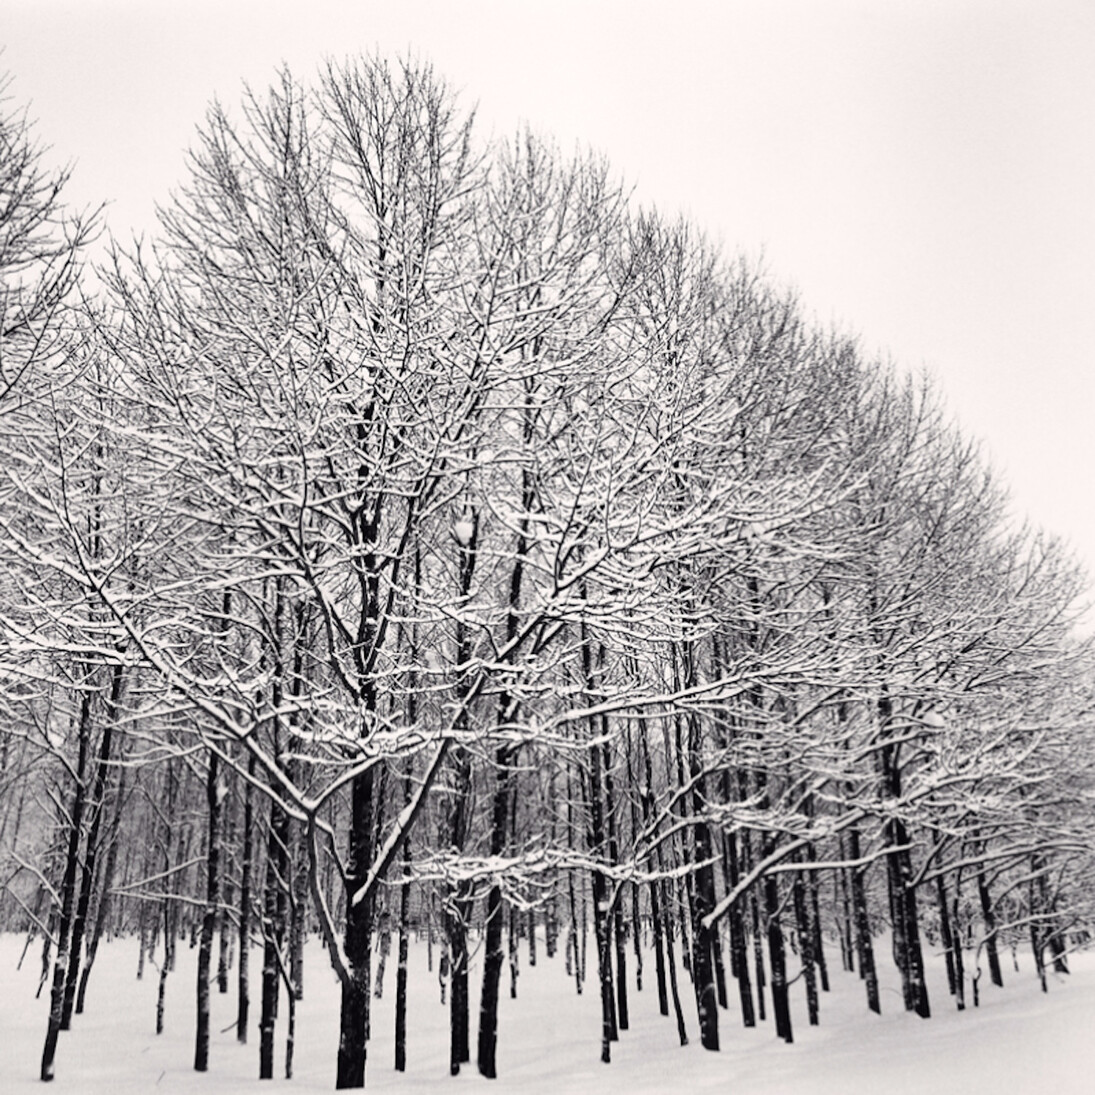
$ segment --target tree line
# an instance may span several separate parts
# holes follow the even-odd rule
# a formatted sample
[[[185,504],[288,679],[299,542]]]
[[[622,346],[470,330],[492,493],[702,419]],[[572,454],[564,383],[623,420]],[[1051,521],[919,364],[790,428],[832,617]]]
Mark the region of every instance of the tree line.
[[[249,944],[261,942],[260,1076],[272,1077],[281,998],[291,1074],[295,1003],[304,992],[303,939],[319,933],[342,988],[337,1087],[363,1087],[371,1006],[396,936],[396,1068],[405,1067],[408,938],[422,933],[445,971],[453,1075],[471,1060],[473,997],[478,993],[477,1069],[494,1077],[504,966],[516,995],[519,945],[562,955],[580,993],[591,958],[606,1063],[652,954],[660,1010],[714,1051],[731,997],[745,1026],[768,1018],[791,1041],[790,982],[802,980],[811,1024],[819,1020],[829,949],[862,978],[866,1006],[880,1011],[876,950],[886,938],[909,1011],[930,1015],[923,948],[941,947],[958,1007],[979,993],[982,960],[1000,985],[1003,951],[1028,945],[1043,983],[1091,925],[1091,652],[1075,627],[1086,579],[1059,540],[1013,521],[1005,490],[926,381],[864,355],[853,338],[821,328],[750,260],[726,257],[694,225],[637,208],[605,162],[587,152],[568,157],[532,131],[485,143],[458,98],[427,65],[367,58],[325,67],[311,87],[283,72],[269,89],[209,110],[154,239],[110,243],[105,260],[88,265],[99,217],[65,211],[65,174],[48,171],[24,114],[9,109],[0,123],[0,850],[2,926],[40,937],[50,1015],[41,1078],[52,1078],[59,1035],[79,1012],[101,938],[134,932],[164,991],[180,938],[198,947],[196,1070],[208,1069],[210,990],[237,987],[241,1041],[250,1027]],[[469,946],[482,939],[481,983],[469,983]]]

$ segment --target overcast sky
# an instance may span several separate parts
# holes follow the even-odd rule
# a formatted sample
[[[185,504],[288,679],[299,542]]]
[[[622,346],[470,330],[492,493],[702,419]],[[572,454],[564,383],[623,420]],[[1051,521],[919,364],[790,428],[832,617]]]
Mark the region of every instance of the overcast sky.
[[[282,61],[307,80],[324,57],[374,50],[429,59],[478,111],[484,130],[504,134],[524,120],[571,148],[576,141],[601,150],[643,201],[688,214],[729,248],[763,255],[774,278],[797,287],[808,312],[860,335],[864,348],[936,374],[956,415],[1012,485],[1017,510],[1068,538],[1095,574],[1095,368],[1095,4],[1090,0],[658,0],[551,0],[391,0],[68,2],[0,0],[0,65],[14,77],[13,97],[31,105],[41,139],[77,167],[70,195],[80,204],[111,200],[110,227],[119,234],[151,226],[153,209],[183,177],[184,151],[212,96],[238,103],[244,79],[263,87]]]

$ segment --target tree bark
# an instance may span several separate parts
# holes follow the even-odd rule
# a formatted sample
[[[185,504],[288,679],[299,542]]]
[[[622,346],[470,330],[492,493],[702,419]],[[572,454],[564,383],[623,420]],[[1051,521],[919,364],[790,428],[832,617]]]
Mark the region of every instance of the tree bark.
[[[75,893],[86,792],[85,784],[91,731],[91,689],[84,689],[78,724],[78,756],[65,866],[61,890],[61,904],[57,924],[57,944],[54,967],[49,1018],[40,1069],[40,1080],[47,1082],[54,1078],[54,1065],[58,1036],[62,1026],[65,990],[71,952],[73,911],[76,897]]]
[[[249,1002],[249,968],[251,925],[251,891],[253,864],[253,809],[252,782],[255,775],[256,763],[253,753],[248,760],[247,778],[244,782],[243,839],[241,862],[241,877],[239,897],[239,917],[237,985],[238,996],[236,1030],[239,1044],[246,1044],[248,1036]]]
[[[976,878],[980,905],[986,932],[985,945],[992,983],[999,987],[1003,986],[1002,970],[999,959],[996,920],[990,893],[984,870],[977,870]]]
[[[195,1071],[203,1072],[208,1070],[210,1030],[210,979],[212,950],[219,900],[220,812],[219,759],[216,753],[210,750],[207,770],[206,791],[208,827],[207,838],[206,903],[202,923],[198,962],[197,987],[197,1015],[194,1066]]]

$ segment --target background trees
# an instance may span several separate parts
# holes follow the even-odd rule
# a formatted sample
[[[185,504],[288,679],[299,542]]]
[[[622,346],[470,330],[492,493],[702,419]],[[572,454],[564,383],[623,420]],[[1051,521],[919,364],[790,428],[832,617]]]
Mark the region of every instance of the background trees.
[[[592,926],[604,1061],[629,1023],[630,986],[652,941],[660,1006],[687,1039],[676,957],[691,980],[702,1045],[714,1051],[732,976],[744,1024],[772,1017],[788,1042],[796,959],[812,1022],[820,1021],[830,939],[865,979],[868,1007],[881,1007],[874,967],[879,926],[887,926],[908,1009],[928,1015],[921,940],[937,933],[951,959],[951,990],[964,1002],[963,940],[999,981],[998,945],[1027,931],[1038,962],[1066,963],[1067,939],[1089,916],[1080,881],[1090,877],[1088,651],[1069,629],[1081,580],[1058,544],[1010,528],[1002,493],[927,386],[865,359],[849,341],[819,330],[746,262],[726,260],[690,226],[633,210],[603,162],[583,154],[568,160],[533,134],[482,146],[469,113],[427,66],[366,60],[325,70],[310,90],[286,73],[239,111],[211,108],[154,243],[115,249],[95,308],[60,310],[81,228],[58,250],[41,241],[55,193],[30,170],[28,193],[47,209],[14,236],[1,425],[10,454],[0,491],[4,594],[0,685],[14,732],[3,737],[3,774],[38,763],[57,806],[12,864],[41,882],[39,899],[11,884],[7,917],[43,929],[57,953],[46,1076],[82,959],[86,971],[105,920],[139,933],[165,984],[180,933],[199,946],[195,1068],[209,1068],[209,1000],[218,930],[224,990],[234,921],[239,933],[239,1036],[247,1038],[251,936],[262,940],[259,1075],[273,1076],[278,1014],[286,1016],[288,1073],[305,932],[320,933],[343,989],[336,1084],[363,1086],[372,994],[395,917],[402,964],[411,927],[443,928],[453,1073],[471,1059],[471,952],[483,934],[477,1068],[495,1076],[503,965],[516,993],[519,941],[563,948],[579,989]],[[7,791],[1,832],[18,832],[25,807]]]

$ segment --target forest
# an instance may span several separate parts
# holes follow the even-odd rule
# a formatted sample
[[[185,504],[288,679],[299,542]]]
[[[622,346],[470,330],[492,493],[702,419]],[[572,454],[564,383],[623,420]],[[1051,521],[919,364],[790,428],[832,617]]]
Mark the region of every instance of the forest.
[[[305,941],[319,939],[341,991],[335,1086],[365,1087],[371,1005],[389,959],[395,968],[395,1069],[406,1067],[408,948],[426,940],[447,992],[450,1072],[497,1076],[500,1001],[517,991],[518,952],[552,958],[600,1005],[588,1052],[609,1063],[643,979],[680,1035],[712,1051],[761,1022],[791,1043],[793,993],[815,1025],[836,963],[859,978],[864,1010],[880,1012],[879,962],[897,967],[905,1011],[973,1008],[1021,949],[1044,987],[1088,941],[1095,914],[1093,651],[1081,624],[1088,578],[1058,538],[1016,520],[1003,485],[928,379],[864,354],[854,338],[822,327],[754,261],[722,252],[696,225],[640,207],[599,155],[567,154],[530,130],[485,141],[460,97],[425,63],[365,57],[327,66],[307,85],[285,72],[232,107],[214,102],[196,132],[186,171],[149,238],[105,239],[99,212],[71,210],[11,84],[4,86],[0,138],[0,931],[21,934],[50,1003],[40,1079],[66,1068],[63,1033],[79,1022],[101,944],[122,936],[139,941],[140,975],[159,978],[159,1025],[177,947],[196,950],[194,1070],[210,1071],[211,995],[234,993],[239,1041],[258,1040],[257,1078],[274,1077],[280,1036],[291,1075],[296,1003],[303,997]],[[945,955],[948,997],[928,998],[925,950]]]

